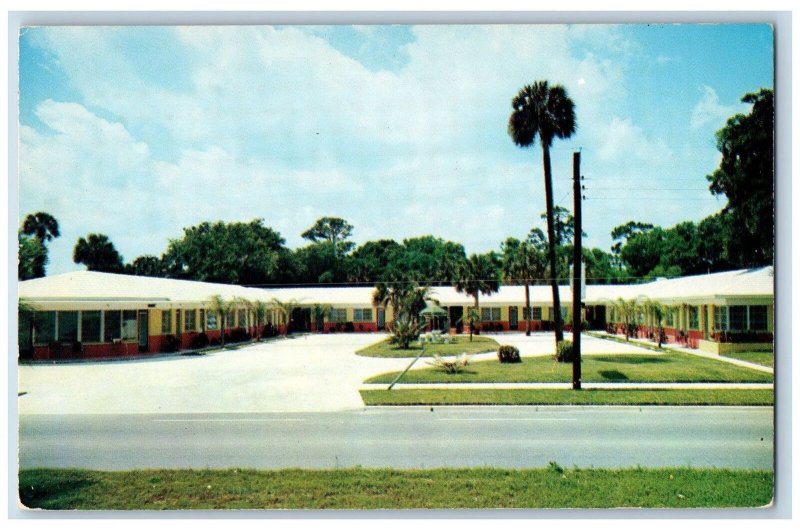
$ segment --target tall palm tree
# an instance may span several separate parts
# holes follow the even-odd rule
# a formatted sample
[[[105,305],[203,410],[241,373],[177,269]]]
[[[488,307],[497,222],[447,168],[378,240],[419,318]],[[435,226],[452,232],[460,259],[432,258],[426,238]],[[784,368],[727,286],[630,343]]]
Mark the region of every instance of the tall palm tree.
[[[21,230],[22,234],[36,238],[44,250],[33,258],[32,269],[32,277],[36,278],[45,276],[45,268],[47,261],[46,243],[60,236],[59,224],[53,216],[45,212],[38,212],[36,213],[27,215],[23,222]]]
[[[466,261],[460,272],[460,275],[454,286],[457,292],[463,292],[475,299],[474,309],[479,312],[479,297],[480,293],[488,295],[499,290],[500,282],[500,269],[498,263],[498,259],[493,252],[486,254],[472,254]],[[470,326],[470,340],[472,340],[472,326]]]
[[[553,205],[552,171],[550,156],[550,149],[555,138],[567,139],[576,131],[576,121],[573,102],[568,96],[565,89],[560,85],[549,86],[548,81],[538,81],[530,85],[524,86],[512,100],[513,111],[510,116],[508,124],[508,133],[517,146],[525,148],[533,146],[538,134],[542,148],[545,188],[550,275],[555,315],[555,338],[557,343],[563,341],[563,334],[557,278]]]
[[[286,301],[282,301],[276,298],[272,298],[271,302],[282,317],[285,324],[285,331],[284,336],[289,334],[293,311],[299,306],[299,302],[293,299]]]

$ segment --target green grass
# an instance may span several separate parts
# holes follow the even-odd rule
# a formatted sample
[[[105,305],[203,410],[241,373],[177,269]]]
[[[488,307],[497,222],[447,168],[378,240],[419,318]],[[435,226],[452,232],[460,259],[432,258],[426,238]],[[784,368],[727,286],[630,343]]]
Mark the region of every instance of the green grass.
[[[652,405],[715,405],[738,406],[769,406],[774,404],[774,394],[772,390],[754,389],[725,389],[715,390],[693,389],[647,389],[601,390],[597,389],[577,391],[566,389],[396,389],[390,390],[362,390],[361,395],[365,404],[374,406],[391,405]]]
[[[423,356],[429,357],[435,354],[443,356],[457,355],[464,352],[471,353],[478,353],[498,350],[499,344],[493,339],[482,336],[474,336],[471,343],[468,336],[454,336],[455,342],[451,344],[426,344]],[[413,342],[408,349],[400,349],[395,345],[389,343],[389,338],[376,344],[371,345],[356,352],[358,355],[370,357],[386,357],[395,358],[416,357],[421,349],[419,342]]]
[[[657,355],[637,354],[603,355],[584,356],[581,365],[582,381],[587,382],[773,382],[772,374],[733,365],[720,361],[676,352]],[[479,361],[470,364],[459,374],[448,374],[434,367],[410,371],[402,378],[401,383],[449,383],[542,382],[571,382],[572,367],[571,363],[557,363],[550,356],[523,358],[521,363],[503,364],[496,360]],[[369,383],[390,383],[400,372],[394,372],[373,377],[365,381]]]
[[[774,351],[750,351],[748,352],[737,352],[727,353],[721,356],[737,359],[770,367],[774,367]]]
[[[646,507],[651,508],[758,507],[770,504],[773,496],[773,473],[768,471],[674,468],[652,469],[565,469],[553,462],[548,469],[512,470],[484,468],[415,470],[370,469],[257,471],[253,470],[148,470],[117,472],[41,469],[20,471],[20,499],[26,507],[56,510],[135,510],[210,509],[308,509],[578,508]]]

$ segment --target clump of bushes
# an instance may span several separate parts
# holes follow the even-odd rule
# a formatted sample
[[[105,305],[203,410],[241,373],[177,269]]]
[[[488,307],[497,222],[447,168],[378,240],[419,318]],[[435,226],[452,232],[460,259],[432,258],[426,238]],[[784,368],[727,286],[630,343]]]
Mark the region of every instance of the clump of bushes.
[[[556,361],[564,363],[569,363],[573,362],[574,358],[574,352],[573,345],[572,341],[565,340],[558,343],[555,356]]]
[[[209,344],[209,340],[208,336],[204,333],[200,333],[196,335],[191,339],[190,348],[193,349],[201,349],[207,347]]]
[[[169,334],[171,335],[166,335],[162,341],[160,349],[161,353],[168,353],[177,352],[179,348],[179,341],[175,335]]]
[[[460,372],[469,364],[470,356],[466,353],[462,353],[452,359],[442,359],[439,355],[434,355],[432,360],[427,363],[440,369],[449,374],[455,374]]]
[[[501,345],[498,350],[498,358],[501,363],[520,363],[521,360],[518,348],[510,345]]]

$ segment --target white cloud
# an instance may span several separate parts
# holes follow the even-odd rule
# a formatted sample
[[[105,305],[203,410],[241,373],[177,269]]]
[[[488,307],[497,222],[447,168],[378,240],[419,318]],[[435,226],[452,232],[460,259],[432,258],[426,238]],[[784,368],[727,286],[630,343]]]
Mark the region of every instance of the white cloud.
[[[692,110],[691,119],[691,128],[698,129],[707,126],[712,126],[714,130],[720,128],[726,121],[730,117],[743,109],[743,105],[739,103],[731,105],[724,105],[720,103],[719,98],[715,90],[711,86],[704,85],[701,89],[703,94],[701,98]]]

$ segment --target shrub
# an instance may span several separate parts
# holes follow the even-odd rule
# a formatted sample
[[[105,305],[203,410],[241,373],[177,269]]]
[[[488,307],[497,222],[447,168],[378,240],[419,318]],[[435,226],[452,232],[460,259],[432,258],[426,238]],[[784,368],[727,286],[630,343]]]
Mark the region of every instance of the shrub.
[[[498,350],[498,358],[501,363],[517,363],[521,362],[521,360],[518,348],[510,345],[501,345]]]
[[[558,362],[567,363],[573,362],[574,356],[573,344],[572,341],[565,340],[558,343],[555,358]]]
[[[204,348],[209,345],[209,340],[208,336],[204,333],[199,333],[201,334],[196,335],[191,339],[190,346],[191,349],[200,349]]]
[[[262,331],[261,338],[267,338],[274,337],[278,335],[278,331],[275,326],[269,323],[264,326]]]
[[[390,343],[398,345],[400,349],[408,349],[411,342],[418,339],[421,329],[421,325],[412,321],[409,319],[404,317],[396,320],[391,324],[390,329],[392,333],[392,337],[390,339]]]
[[[433,360],[427,363],[441,369],[449,374],[455,374],[461,372],[469,363],[470,355],[463,353],[457,356],[453,359],[443,359],[437,355],[433,355]]]
[[[176,352],[179,348],[179,342],[176,336],[171,334],[165,336],[161,344],[160,351],[164,353]]]
[[[247,341],[250,339],[250,335],[245,328],[236,328],[229,333],[231,334],[226,334],[226,342],[230,342],[234,343]]]

